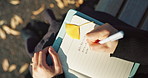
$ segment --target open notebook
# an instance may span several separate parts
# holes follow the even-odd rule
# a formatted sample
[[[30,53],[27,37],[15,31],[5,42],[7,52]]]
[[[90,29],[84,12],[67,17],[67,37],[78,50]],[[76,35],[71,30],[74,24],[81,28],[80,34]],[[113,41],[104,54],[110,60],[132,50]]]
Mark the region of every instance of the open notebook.
[[[74,39],[72,39],[69,35],[65,34],[65,35],[63,38],[63,40],[60,47],[59,46],[58,53],[59,55],[62,63],[65,75],[68,78],[91,78],[89,77],[94,78],[128,78],[131,71],[134,63],[114,57],[110,57],[110,54],[103,52],[95,52],[91,51],[86,41],[85,34],[90,31],[94,29],[95,26],[99,26],[94,23],[90,23],[83,26],[81,26],[80,31],[80,40]],[[75,15],[74,15],[71,20],[72,21],[68,21],[72,24],[80,25],[88,22],[91,22],[79,16]]]

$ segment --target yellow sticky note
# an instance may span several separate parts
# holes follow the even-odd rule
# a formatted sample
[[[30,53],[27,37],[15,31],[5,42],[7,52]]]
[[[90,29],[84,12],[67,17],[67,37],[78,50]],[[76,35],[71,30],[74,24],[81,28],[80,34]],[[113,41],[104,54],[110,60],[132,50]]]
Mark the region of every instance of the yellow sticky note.
[[[66,32],[71,38],[76,39],[80,39],[80,27],[87,24],[92,23],[94,22],[87,22],[85,23],[80,25],[70,24],[66,24]]]
[[[80,39],[80,26],[72,24],[66,24],[66,32],[71,38],[76,39]]]

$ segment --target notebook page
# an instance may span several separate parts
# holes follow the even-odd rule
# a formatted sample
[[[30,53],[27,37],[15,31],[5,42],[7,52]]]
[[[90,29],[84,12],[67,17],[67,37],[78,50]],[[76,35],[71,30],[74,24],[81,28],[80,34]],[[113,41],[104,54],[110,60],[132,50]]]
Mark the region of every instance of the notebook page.
[[[102,52],[92,52],[89,47],[87,43],[85,38],[85,34],[93,29],[95,25],[94,23],[91,23],[81,27],[80,29],[81,33],[80,40],[72,39],[66,34],[60,47],[66,56],[67,57],[66,61],[67,60],[68,67],[73,70],[80,72],[90,77],[97,78],[128,78],[131,68],[132,70],[133,63],[128,61],[123,60],[112,57],[110,57],[108,53]],[[89,21],[84,19],[80,17],[75,15],[72,20],[71,23],[78,25],[78,24],[80,25],[84,23],[89,22]]]

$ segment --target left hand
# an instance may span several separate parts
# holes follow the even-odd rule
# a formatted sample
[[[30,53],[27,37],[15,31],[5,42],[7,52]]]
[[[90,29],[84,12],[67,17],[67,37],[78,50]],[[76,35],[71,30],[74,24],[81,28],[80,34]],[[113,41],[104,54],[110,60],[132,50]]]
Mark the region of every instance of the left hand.
[[[34,57],[32,59],[33,64],[32,65],[33,78],[51,78],[55,76],[63,73],[62,66],[59,58],[57,53],[56,53],[52,47],[48,47],[39,52],[34,53]],[[52,58],[54,65],[52,66],[48,66],[46,62],[46,56],[48,52],[49,52],[49,53]]]

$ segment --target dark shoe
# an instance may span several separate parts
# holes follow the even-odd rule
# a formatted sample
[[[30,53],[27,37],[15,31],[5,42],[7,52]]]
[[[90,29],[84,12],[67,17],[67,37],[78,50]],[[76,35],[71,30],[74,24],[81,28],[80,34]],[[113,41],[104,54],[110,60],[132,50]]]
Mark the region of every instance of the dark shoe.
[[[22,29],[21,33],[22,31],[22,36],[25,41],[25,46],[27,54],[31,57],[33,56],[34,50],[39,41],[41,40],[43,36],[47,33],[49,25],[45,23],[37,21],[30,21],[32,22],[28,23],[26,27]]]
[[[49,24],[52,25],[54,24],[54,28],[56,28],[55,24],[56,22],[55,21],[55,17],[52,11],[48,9],[43,12],[43,17],[44,19],[48,24],[38,21],[34,20],[27,24],[27,26],[23,29],[22,30],[22,35],[25,40],[27,40],[25,42],[26,46],[25,44],[27,52],[29,55],[30,56],[32,56],[34,52],[35,48],[39,42],[40,42],[44,35],[48,32]]]
[[[52,10],[48,9],[46,10],[42,13],[42,17],[43,17],[45,22],[48,24],[52,24],[54,20],[55,22],[56,20],[55,16]]]
[[[25,37],[29,37],[35,35],[39,37],[40,38],[41,38],[46,34],[48,30],[49,24],[46,24],[46,23],[34,20],[32,21],[29,23],[28,23],[26,27],[22,29],[23,36]]]

